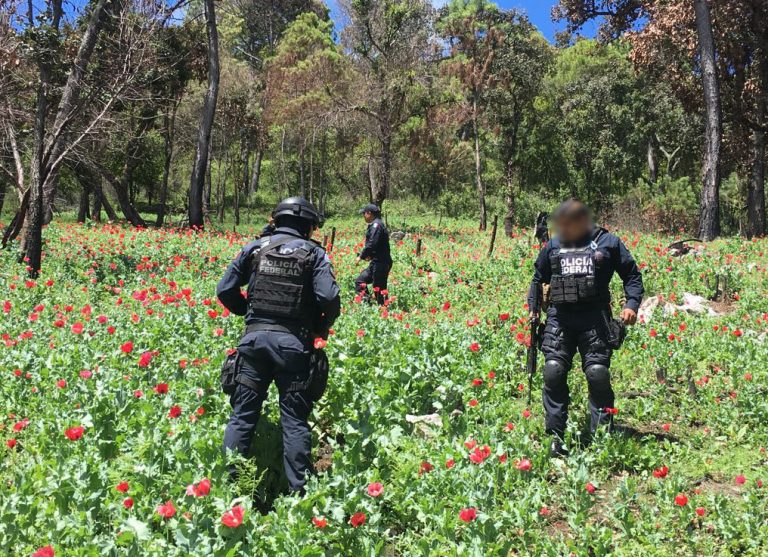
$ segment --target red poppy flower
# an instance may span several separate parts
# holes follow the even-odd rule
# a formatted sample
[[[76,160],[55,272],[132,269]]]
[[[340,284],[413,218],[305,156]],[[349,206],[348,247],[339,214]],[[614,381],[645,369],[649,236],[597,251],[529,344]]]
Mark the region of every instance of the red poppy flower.
[[[121,493],[125,493],[129,490],[129,486],[128,482],[124,481],[116,485],[115,489]]]
[[[128,497],[123,500],[123,505],[126,509],[130,509],[134,506],[134,502],[133,498],[129,497]]]
[[[595,493],[597,488],[590,482],[588,482],[585,486],[585,490],[590,494],[594,494]]]
[[[478,404],[478,400],[476,399],[471,399],[469,402],[469,406],[472,407],[476,407]]]
[[[682,507],[687,505],[688,501],[688,500],[687,496],[681,493],[674,498],[675,505]]]
[[[315,525],[314,526],[320,529],[327,527],[328,523],[326,518],[324,517],[313,517],[311,522]]]
[[[66,380],[62,379],[61,379],[56,382],[56,386],[60,389],[66,388],[67,384]]]
[[[420,466],[419,473],[419,475],[423,475],[422,474],[431,472],[434,468],[432,464],[427,461],[423,461]]]
[[[243,507],[238,505],[234,507],[230,510],[224,513],[221,518],[221,523],[225,526],[232,528],[236,528],[242,524],[244,516],[244,511]]]
[[[702,507],[697,507],[695,510],[696,514],[700,517],[703,517],[706,513],[706,509]]]
[[[482,386],[484,382],[483,381],[481,378],[474,378],[472,381],[472,386],[477,387],[478,387]]]
[[[154,391],[158,394],[164,394],[168,393],[168,384],[166,383],[159,383],[154,387]]]
[[[54,557],[54,552],[53,547],[49,545],[39,549],[33,553],[31,557]]]
[[[524,471],[526,472],[531,470],[532,468],[532,464],[530,460],[526,458],[524,458],[516,462],[516,468],[519,470]]]
[[[358,528],[358,527],[363,525],[366,521],[366,514],[362,512],[357,512],[350,517],[350,523],[354,528]]]
[[[122,352],[127,354],[132,352],[134,347],[133,342],[129,341],[128,341],[124,343],[123,343],[120,348]]]
[[[445,465],[447,469],[451,469],[455,464],[455,460],[453,459],[448,459],[445,464]]]
[[[662,425],[662,429],[667,432],[669,432],[671,428],[671,424],[667,423],[666,423]]]
[[[139,359],[138,363],[139,367],[148,367],[153,357],[153,353],[148,351],[142,354]]]
[[[735,478],[735,483],[738,485],[744,485],[746,482],[746,477],[743,475],[737,475]]]
[[[367,487],[367,492],[370,497],[376,498],[382,495],[384,490],[383,485],[379,482],[371,482]]]
[[[168,500],[166,503],[159,505],[156,509],[157,514],[166,519],[172,518],[176,513],[176,509],[172,501]]]
[[[196,497],[201,497],[206,496],[210,493],[211,487],[211,482],[208,478],[204,478],[195,486],[194,491]]]
[[[324,349],[327,345],[327,341],[324,339],[319,337],[314,339],[314,348],[319,350],[320,349]]]
[[[662,479],[667,477],[669,470],[670,469],[666,466],[661,466],[663,467],[658,468],[653,471],[653,476],[656,478]]]
[[[459,513],[459,517],[463,522],[468,523],[476,520],[477,516],[477,510],[473,507],[462,509]]]
[[[474,352],[478,352],[480,350],[480,346],[478,342],[472,342],[469,347],[470,351]]]
[[[522,414],[523,417],[527,419],[528,418],[530,418],[531,414],[530,410],[526,409],[525,409]]]
[[[551,513],[550,509],[548,507],[544,506],[542,506],[539,512],[540,515],[545,517],[550,515]]]
[[[77,427],[72,427],[65,430],[65,435],[69,440],[74,441],[79,440],[83,435],[84,431],[84,427],[80,426],[75,426]]]
[[[181,407],[177,405],[173,405],[170,409],[168,414],[169,418],[177,418],[181,415],[182,411]]]
[[[84,327],[82,323],[80,322],[76,322],[76,323],[72,325],[71,330],[73,333],[78,334],[82,334]]]
[[[13,438],[11,438],[6,441],[6,446],[10,449],[11,449],[15,448],[17,444],[17,440]]]

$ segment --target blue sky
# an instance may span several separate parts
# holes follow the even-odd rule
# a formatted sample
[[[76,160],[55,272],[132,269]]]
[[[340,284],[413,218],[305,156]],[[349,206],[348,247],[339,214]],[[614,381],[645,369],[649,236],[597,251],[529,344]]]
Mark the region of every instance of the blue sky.
[[[556,23],[551,20],[551,11],[553,6],[556,2],[553,0],[496,0],[498,5],[502,8],[507,9],[516,8],[526,13],[530,19],[538,28],[546,38],[553,42],[556,32],[564,30],[564,24],[560,22]],[[331,10],[331,17],[338,23],[338,13],[335,0],[325,0]],[[591,26],[583,30],[583,35],[593,36],[596,26]],[[437,5],[441,5],[447,2],[445,0],[432,0]]]

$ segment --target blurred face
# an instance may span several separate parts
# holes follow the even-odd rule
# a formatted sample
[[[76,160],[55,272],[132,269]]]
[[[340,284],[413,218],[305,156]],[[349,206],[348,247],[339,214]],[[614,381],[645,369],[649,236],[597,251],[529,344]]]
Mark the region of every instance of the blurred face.
[[[375,218],[374,214],[369,211],[367,211],[362,214],[366,223],[370,224]]]
[[[558,236],[561,241],[566,243],[575,242],[584,238],[591,231],[592,227],[591,219],[587,216],[572,218],[563,216],[555,221],[555,229]]]

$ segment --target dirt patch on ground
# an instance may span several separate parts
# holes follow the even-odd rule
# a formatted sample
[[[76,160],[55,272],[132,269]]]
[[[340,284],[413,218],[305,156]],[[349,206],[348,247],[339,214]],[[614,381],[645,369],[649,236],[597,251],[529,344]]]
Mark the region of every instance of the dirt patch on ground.
[[[707,474],[702,478],[694,482],[695,488],[703,493],[709,493],[730,498],[737,498],[741,497],[742,493],[741,489],[736,485],[732,483],[732,479],[727,479],[718,475]]]
[[[710,307],[719,314],[728,314],[734,312],[736,308],[732,300],[719,302],[713,301],[709,302]]]
[[[333,455],[333,448],[328,444],[322,441],[321,441],[316,452],[317,459],[314,465],[316,472],[325,472],[332,467]]]

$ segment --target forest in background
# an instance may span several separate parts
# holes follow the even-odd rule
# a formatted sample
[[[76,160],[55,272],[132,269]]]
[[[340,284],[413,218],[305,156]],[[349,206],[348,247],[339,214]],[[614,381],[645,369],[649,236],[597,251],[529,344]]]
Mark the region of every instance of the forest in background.
[[[685,231],[707,240],[722,233],[761,237],[765,232],[765,135],[768,130],[768,2],[761,0],[562,0],[553,7],[553,18],[567,22],[568,29],[553,46],[520,11],[501,9],[488,0],[454,0],[439,9],[425,0],[339,0],[340,21],[331,21],[327,5],[309,0],[180,0],[176,3],[141,0],[93,0],[75,5],[56,0],[34,3],[3,0],[0,5],[0,203],[5,244],[16,238],[33,274],[40,267],[43,227],[58,211],[77,210],[78,220],[123,219],[136,226],[203,225],[231,219],[237,224],[245,207],[264,210],[281,197],[303,194],[330,215],[343,213],[369,199],[386,207],[393,201],[415,212],[474,217],[484,230],[490,215],[501,215],[508,230],[516,223],[531,225],[536,212],[569,195],[585,199],[607,220],[628,227],[675,233]],[[579,28],[595,19],[602,25],[597,39],[579,38]]]

